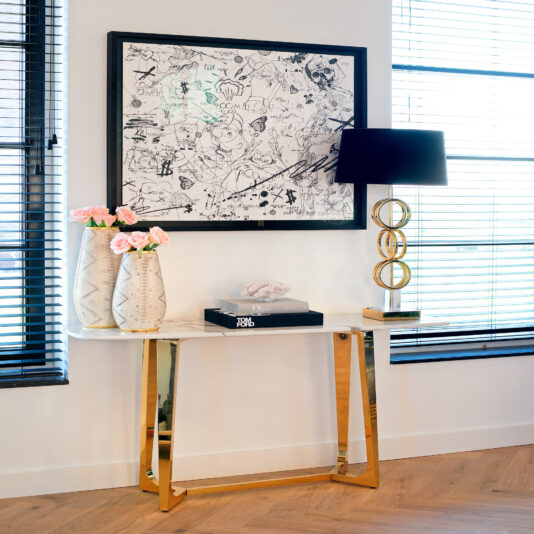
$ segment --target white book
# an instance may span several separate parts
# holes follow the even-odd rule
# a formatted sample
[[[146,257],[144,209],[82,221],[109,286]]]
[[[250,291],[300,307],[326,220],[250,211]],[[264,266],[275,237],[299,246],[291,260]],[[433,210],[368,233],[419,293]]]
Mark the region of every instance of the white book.
[[[294,299],[284,298],[271,301],[263,301],[258,299],[246,298],[239,298],[237,299],[227,299],[221,300],[221,311],[228,313],[232,313],[238,315],[258,315],[288,313],[305,313],[309,311],[309,307],[308,302]]]

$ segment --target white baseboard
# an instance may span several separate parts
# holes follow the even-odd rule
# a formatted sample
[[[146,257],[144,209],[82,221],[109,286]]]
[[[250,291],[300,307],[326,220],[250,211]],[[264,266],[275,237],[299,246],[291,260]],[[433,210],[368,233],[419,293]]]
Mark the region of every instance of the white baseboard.
[[[518,425],[513,425],[505,427],[493,427],[466,429],[444,432],[386,437],[380,441],[380,447],[379,451],[381,460],[386,460],[443,454],[450,453],[534,444],[534,423]]]
[[[138,481],[138,473],[139,465],[137,460],[120,462],[52,467],[48,467],[36,470],[20,470],[0,473],[0,498],[20,497],[36,495],[82,491],[136,485]]]
[[[174,479],[186,480],[325,466],[334,464],[337,452],[335,443],[318,443],[267,449],[217,452],[195,455],[175,456],[173,460]],[[137,485],[138,476],[138,464],[136,459],[122,462],[54,467],[35,470],[23,470],[0,473],[0,498],[14,497],[89,490]],[[381,437],[379,445],[380,460],[386,460],[530,444],[534,443],[534,423],[504,427],[483,428],[425,434]],[[365,461],[365,446],[363,440],[357,440],[350,443],[349,462],[358,463]]]
[[[174,480],[188,480],[258,473],[334,465],[337,457],[336,443],[320,443],[268,449],[219,452],[209,454],[182,456],[175,456],[173,460]],[[384,436],[379,439],[379,460],[386,460],[415,457],[530,444],[534,443],[534,423],[504,427],[482,428],[445,432],[396,436]],[[349,463],[359,463],[367,461],[364,439],[350,441],[349,454]]]

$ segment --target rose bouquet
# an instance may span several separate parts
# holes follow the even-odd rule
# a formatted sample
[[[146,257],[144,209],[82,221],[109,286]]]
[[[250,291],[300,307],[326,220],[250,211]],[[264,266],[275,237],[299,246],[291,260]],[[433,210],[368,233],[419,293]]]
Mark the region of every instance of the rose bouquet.
[[[75,209],[70,211],[70,220],[83,223],[86,227],[93,228],[97,227],[102,228],[116,227],[135,224],[137,220],[136,214],[129,208],[125,206],[116,208],[116,215],[110,214],[108,208],[101,206],[91,206]]]
[[[167,245],[170,240],[168,234],[158,227],[151,227],[149,233],[137,231],[128,234],[121,232],[116,235],[110,243],[110,248],[117,254],[122,254],[128,252],[138,251],[140,255],[144,251],[152,251],[160,245]]]

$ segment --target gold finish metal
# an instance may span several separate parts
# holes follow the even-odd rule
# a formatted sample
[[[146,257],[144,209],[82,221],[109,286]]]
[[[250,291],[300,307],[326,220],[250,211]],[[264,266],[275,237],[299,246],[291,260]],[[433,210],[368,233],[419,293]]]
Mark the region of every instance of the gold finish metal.
[[[374,340],[372,332],[363,333],[359,332],[354,334],[357,339],[363,413],[364,417],[367,463],[365,471],[359,475],[347,475],[347,458],[350,384],[351,352],[351,334],[334,334],[334,347],[338,436],[338,460],[330,478],[335,481],[376,488],[379,484],[379,467],[375,376],[374,353]]]
[[[140,464],[139,479],[139,486],[141,490],[159,493],[159,485],[152,471],[152,460],[157,400],[157,341],[146,339],[143,343],[142,395],[141,414]]]
[[[187,496],[236,491],[329,480],[376,488],[379,483],[379,469],[373,333],[346,333],[334,333],[334,356],[338,437],[338,454],[336,466],[332,471],[324,473],[188,488],[173,487],[171,483],[174,433],[174,413],[180,343],[184,340],[158,340],[170,348],[170,362],[165,361],[165,356],[157,350],[157,340],[145,340],[143,354],[143,381],[141,435],[140,489],[159,493],[160,511],[169,511]],[[347,462],[350,397],[351,348],[353,335],[357,336],[357,342],[365,432],[367,459],[367,467],[361,475],[347,475]],[[167,392],[166,416],[166,427],[157,431],[159,458],[159,483],[152,473],[152,456],[158,392],[158,386]]]
[[[126,329],[120,328],[121,331],[128,332],[151,332],[158,331],[159,329],[159,327],[155,328],[149,329]]]
[[[167,406],[166,429],[158,431],[159,473],[160,480],[159,484],[160,492],[159,490],[160,511],[168,511],[185,498],[186,494],[185,488],[175,487],[172,486],[172,472],[174,424],[174,410],[177,379],[177,371],[179,360],[179,349],[180,343],[168,344],[170,351],[170,365],[167,369],[164,365],[161,355],[158,355],[158,382],[168,384]]]
[[[396,233],[392,233],[392,231],[388,229],[383,229],[379,234],[377,241],[377,249],[382,258],[390,260],[391,254],[394,254],[396,260],[402,259],[406,252],[407,241],[405,235],[401,230],[397,230]],[[397,255],[399,242],[398,243],[397,233],[401,240],[401,246],[402,252]],[[384,235],[386,237],[384,245],[382,243]],[[385,247],[386,253],[382,250],[382,246]]]
[[[389,270],[389,283],[391,286],[394,285],[394,278],[395,280],[394,271],[394,267],[393,264]],[[393,224],[393,219],[394,203],[390,202],[388,206],[389,208],[389,220],[390,224]],[[389,289],[389,310],[393,310],[394,298],[394,291]],[[393,184],[388,185],[388,198],[394,198]],[[406,246],[407,246],[404,233],[400,230],[397,231],[402,232],[403,244],[404,244],[402,257],[406,253]],[[399,256],[397,259],[401,258]]]
[[[421,312],[417,310],[407,311],[388,311],[380,310],[372,308],[364,308],[362,311],[362,316],[376,320],[387,322],[388,321],[399,321],[420,320]]]
[[[411,217],[411,211],[408,205],[400,199],[394,198],[386,198],[377,202],[372,209],[371,216],[373,220],[378,226],[382,228],[377,240],[377,248],[379,253],[383,260],[376,265],[373,270],[373,278],[376,284],[385,289],[392,290],[400,289],[404,287],[410,282],[411,276],[411,271],[407,264],[401,260],[406,253],[407,243],[405,235],[401,230],[409,221]],[[393,223],[392,216],[392,209],[394,203],[401,208],[401,217],[398,222]],[[395,264],[401,268],[402,277],[396,284],[393,279],[393,268]],[[389,205],[389,224],[384,221],[381,217],[381,211],[383,207]],[[385,282],[383,278],[383,270],[389,266],[389,281]]]
[[[402,199],[388,197],[377,202],[372,209],[371,216],[375,223],[382,228],[387,229],[396,229],[404,227],[410,221],[411,215],[411,211],[408,205]],[[385,205],[397,204],[401,210],[401,218],[394,225],[391,217],[388,225],[381,217],[381,210]],[[392,211],[390,211],[390,215],[392,215]]]
[[[350,386],[351,356],[351,333],[334,334],[334,353],[335,375],[336,401],[338,440],[338,456],[336,466],[333,472],[344,474],[347,468],[348,434],[348,425]]]
[[[359,475],[347,475],[342,472],[332,474],[332,480],[342,482],[376,488],[379,484],[379,466],[376,397],[374,353],[374,337],[372,332],[363,333],[359,332],[355,334],[357,339],[363,412],[364,418],[367,461],[367,466],[364,472]]]
[[[245,482],[216,485],[204,486],[187,489],[187,495],[199,495],[213,493],[218,493],[253,489],[288,485],[295,484],[324,481],[331,480],[331,473],[320,473],[320,474],[296,476]]]
[[[374,332],[356,333],[358,348],[362,402],[363,408],[365,431],[367,460],[368,466],[361,478],[369,477],[371,487],[378,487],[379,483],[379,466],[378,443],[377,415],[376,385],[374,351]]]

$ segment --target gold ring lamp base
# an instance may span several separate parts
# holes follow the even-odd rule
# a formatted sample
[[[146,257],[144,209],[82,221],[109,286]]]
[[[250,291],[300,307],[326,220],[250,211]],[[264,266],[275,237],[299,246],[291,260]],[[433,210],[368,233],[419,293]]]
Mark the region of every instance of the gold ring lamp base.
[[[381,321],[416,320],[420,319],[421,314],[420,310],[404,310],[396,309],[394,291],[399,290],[408,285],[411,279],[411,272],[409,266],[401,259],[405,256],[407,245],[405,234],[401,229],[409,223],[411,216],[411,211],[408,205],[401,199],[395,198],[389,198],[383,199],[377,202],[372,209],[371,216],[373,220],[381,229],[377,241],[377,249],[382,260],[373,268],[373,278],[376,284],[389,292],[389,297],[388,309],[364,308],[361,313],[365,317]],[[392,218],[394,204],[401,209],[401,216],[398,222],[394,224]],[[389,206],[389,224],[381,218],[381,211],[385,206]],[[394,281],[393,270],[395,266],[401,269],[401,280]],[[387,280],[384,280],[384,271],[389,275]]]

